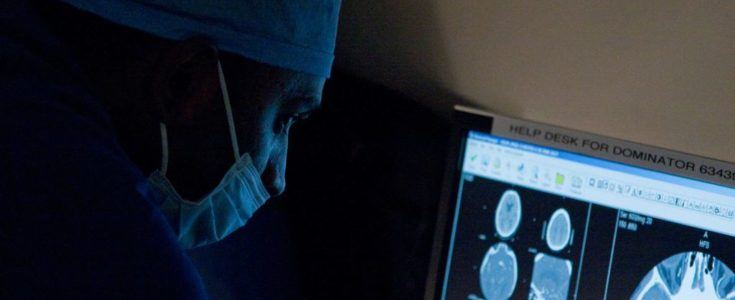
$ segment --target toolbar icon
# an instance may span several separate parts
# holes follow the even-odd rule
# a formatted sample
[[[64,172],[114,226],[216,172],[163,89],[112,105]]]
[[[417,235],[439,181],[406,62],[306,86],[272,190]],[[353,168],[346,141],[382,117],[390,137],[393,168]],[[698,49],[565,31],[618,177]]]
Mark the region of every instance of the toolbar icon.
[[[488,155],[484,155],[482,156],[482,160],[481,162],[484,167],[488,167],[490,163],[490,157]]]
[[[501,160],[498,158],[496,158],[493,163],[493,167],[496,169],[502,168],[501,167]]]
[[[578,189],[582,187],[583,182],[582,178],[581,178],[577,176],[573,176],[571,179],[571,184],[573,188],[577,188]]]
[[[563,185],[565,181],[565,176],[562,174],[558,172],[556,174],[555,180],[555,184],[558,185]]]

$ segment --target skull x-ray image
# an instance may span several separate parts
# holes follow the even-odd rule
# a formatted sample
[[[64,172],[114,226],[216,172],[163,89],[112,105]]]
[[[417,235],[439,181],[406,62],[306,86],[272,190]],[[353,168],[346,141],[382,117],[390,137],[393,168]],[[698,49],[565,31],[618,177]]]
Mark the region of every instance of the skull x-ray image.
[[[543,253],[538,253],[535,258],[529,299],[538,300],[544,299],[547,300],[557,300],[567,299],[572,271],[572,263],[568,260],[551,256]]]
[[[501,242],[494,245],[487,251],[480,268],[480,286],[483,294],[486,300],[505,299],[509,299],[514,292],[518,277],[518,265],[516,256],[512,249],[505,243]]]
[[[569,213],[564,208],[558,208],[552,215],[549,221],[545,237],[548,247],[553,251],[559,251],[566,247],[571,237],[571,222]]]
[[[640,300],[699,299],[703,300],[735,299],[735,275],[731,269],[718,259],[711,255],[696,251],[677,254],[665,259],[648,272],[639,284],[630,299]]]
[[[508,238],[513,235],[520,225],[522,212],[521,209],[521,199],[518,193],[514,190],[507,190],[502,195],[495,212],[495,227],[498,234],[503,238]]]

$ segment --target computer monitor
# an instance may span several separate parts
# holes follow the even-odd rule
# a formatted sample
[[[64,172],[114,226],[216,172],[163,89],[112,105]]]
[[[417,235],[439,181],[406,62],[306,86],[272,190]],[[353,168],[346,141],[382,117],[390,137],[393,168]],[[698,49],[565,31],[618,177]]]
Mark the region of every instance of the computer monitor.
[[[440,206],[433,260],[425,299],[735,299],[735,166],[728,163],[587,133],[502,116],[464,107],[456,107],[458,128],[450,153],[443,200]]]

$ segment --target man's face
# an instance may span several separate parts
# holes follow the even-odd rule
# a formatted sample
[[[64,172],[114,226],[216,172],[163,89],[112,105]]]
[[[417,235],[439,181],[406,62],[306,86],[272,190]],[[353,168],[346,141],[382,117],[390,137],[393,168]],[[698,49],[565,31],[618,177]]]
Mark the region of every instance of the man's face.
[[[308,117],[320,104],[325,78],[275,67],[243,59],[238,56],[221,52],[219,56],[222,66],[232,108],[240,154],[249,153],[269,193],[273,196],[281,194],[285,188],[285,177],[289,130],[295,123]],[[202,198],[217,185],[227,171],[235,162],[222,96],[219,92],[219,80],[212,61],[204,59],[191,74],[205,74],[199,79],[190,81],[199,86],[192,91],[182,87],[184,98],[195,100],[184,101],[183,115],[188,115],[187,111],[193,111],[192,117],[168,126],[171,146],[168,177],[184,198],[193,200]],[[198,102],[207,103],[192,109],[186,109],[187,105]]]
[[[295,123],[305,119],[321,105],[321,96],[325,80],[321,77],[273,67],[262,66],[253,74],[243,74],[238,72],[252,69],[251,63],[246,63],[234,56],[224,55],[222,59],[225,76],[228,86],[241,153],[250,153],[256,167],[261,173],[262,180],[272,196],[281,194],[286,187],[285,177],[289,132]]]

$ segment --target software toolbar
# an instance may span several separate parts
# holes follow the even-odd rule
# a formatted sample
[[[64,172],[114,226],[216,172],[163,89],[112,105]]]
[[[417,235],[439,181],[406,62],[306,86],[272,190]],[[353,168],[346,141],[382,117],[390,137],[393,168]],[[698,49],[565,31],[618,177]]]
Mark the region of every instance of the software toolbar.
[[[465,173],[501,181],[609,207],[631,211],[636,211],[642,214],[688,225],[694,227],[735,236],[735,209],[732,205],[735,201],[731,195],[724,195],[691,187],[685,184],[678,184],[600,167],[568,159],[561,159],[557,151],[503,139],[487,138],[470,138],[467,145],[464,169]]]

